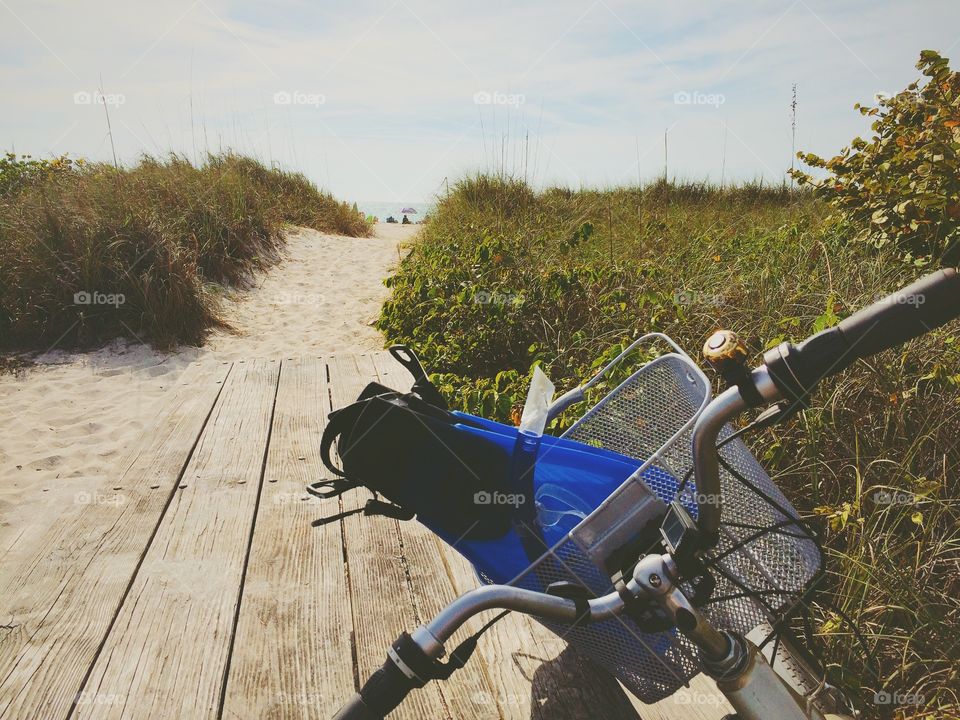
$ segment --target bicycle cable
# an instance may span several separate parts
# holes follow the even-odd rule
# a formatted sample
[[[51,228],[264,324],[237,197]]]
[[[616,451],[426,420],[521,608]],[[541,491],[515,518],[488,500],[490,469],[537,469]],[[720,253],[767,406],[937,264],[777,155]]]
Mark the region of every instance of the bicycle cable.
[[[812,609],[808,601],[817,590],[826,575],[822,565],[797,599],[786,610],[781,602],[775,606],[765,600],[770,596],[790,598],[796,593],[777,588],[765,589],[748,586],[721,565],[720,561],[749,544],[755,542],[767,534],[781,534],[808,539],[814,543],[821,560],[827,556],[818,533],[803,519],[786,509],[782,504],[751,483],[718,452],[719,464],[735,479],[781,515],[785,519],[767,528],[735,523],[723,523],[728,526],[757,531],[725,548],[719,555],[705,559],[706,568],[716,570],[726,580],[742,592],[710,599],[706,604],[748,598],[765,610],[771,620],[771,630],[758,645],[761,649],[773,641],[771,667],[775,662],[782,638],[786,637],[792,644],[792,649],[823,678],[827,678],[833,673],[806,647],[815,645],[811,621]],[[820,596],[815,604],[831,613],[849,627],[866,662],[864,666],[876,680],[881,680],[875,650],[871,649],[859,627],[848,614],[828,599]],[[718,451],[729,443],[761,425],[769,426],[769,417],[762,422],[755,421],[734,432],[717,444]],[[801,622],[806,645],[800,642],[795,631],[788,626],[794,617]],[[681,493],[693,476],[692,466],[678,485],[677,494]],[[794,526],[802,535],[785,532],[784,527]]]

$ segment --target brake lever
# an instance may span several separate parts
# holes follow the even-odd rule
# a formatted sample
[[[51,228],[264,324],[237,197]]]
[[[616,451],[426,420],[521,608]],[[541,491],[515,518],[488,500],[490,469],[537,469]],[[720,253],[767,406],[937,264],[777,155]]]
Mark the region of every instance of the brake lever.
[[[757,416],[757,418],[750,424],[756,429],[766,429],[789,419],[800,412],[804,407],[802,404],[781,402],[769,407]]]

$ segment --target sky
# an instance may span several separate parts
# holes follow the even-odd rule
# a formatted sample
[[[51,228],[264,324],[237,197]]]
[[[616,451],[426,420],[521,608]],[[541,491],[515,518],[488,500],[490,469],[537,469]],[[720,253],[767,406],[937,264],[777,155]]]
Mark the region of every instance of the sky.
[[[668,176],[688,180],[781,182],[792,158],[791,99],[796,85],[795,148],[832,156],[870,125],[852,106],[901,89],[920,75],[914,65],[922,48],[960,56],[960,4],[957,0],[871,1],[801,0],[678,2],[528,0],[432,3],[410,0],[332,2],[199,0],[62,2],[0,0],[0,75],[4,99],[0,130],[4,150],[44,157],[63,154],[103,161],[135,162],[140,155],[176,152],[201,161],[206,152],[232,149],[305,175],[344,200],[429,201],[462,176],[480,171],[510,173],[539,186],[611,186]]]

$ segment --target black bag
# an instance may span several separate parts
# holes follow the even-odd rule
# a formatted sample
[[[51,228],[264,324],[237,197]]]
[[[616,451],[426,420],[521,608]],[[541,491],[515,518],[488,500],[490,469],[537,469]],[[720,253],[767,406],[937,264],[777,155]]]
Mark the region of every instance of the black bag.
[[[313,493],[321,497],[332,497],[355,487],[364,486],[389,500],[392,505],[375,500],[368,503],[365,514],[384,514],[404,519],[417,516],[426,524],[439,529],[452,539],[486,540],[501,537],[511,529],[513,505],[478,502],[478,498],[499,493],[509,493],[510,457],[500,446],[454,427],[465,420],[448,412],[442,398],[426,377],[412,352],[402,347],[397,349],[409,356],[401,360],[409,369],[414,362],[415,392],[399,393],[377,383],[368,385],[355,403],[331,413],[321,443],[321,457],[327,468],[343,479],[314,484]],[[334,440],[343,466],[338,468],[331,460]]]

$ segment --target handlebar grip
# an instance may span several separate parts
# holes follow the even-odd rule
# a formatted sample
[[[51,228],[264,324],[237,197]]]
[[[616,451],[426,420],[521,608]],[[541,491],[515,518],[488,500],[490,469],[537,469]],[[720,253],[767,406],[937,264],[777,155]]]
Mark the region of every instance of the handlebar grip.
[[[366,705],[361,694],[357,693],[338,711],[332,720],[382,720],[383,716],[374,712]]]
[[[928,275],[845,319],[836,326],[819,332],[796,346],[785,343],[767,353],[764,360],[775,383],[791,399],[805,397],[821,379],[842,371],[858,360],[900,345],[960,316],[960,275],[951,267]]]
[[[405,675],[389,657],[384,664],[370,677],[358,693],[342,707],[334,717],[334,720],[381,720],[401,703],[413,688],[420,686]]]
[[[886,349],[893,348],[940,326],[960,315],[960,276],[954,268],[947,268],[931,274],[917,281],[843,320],[837,327],[844,335],[857,358],[864,358]]]

